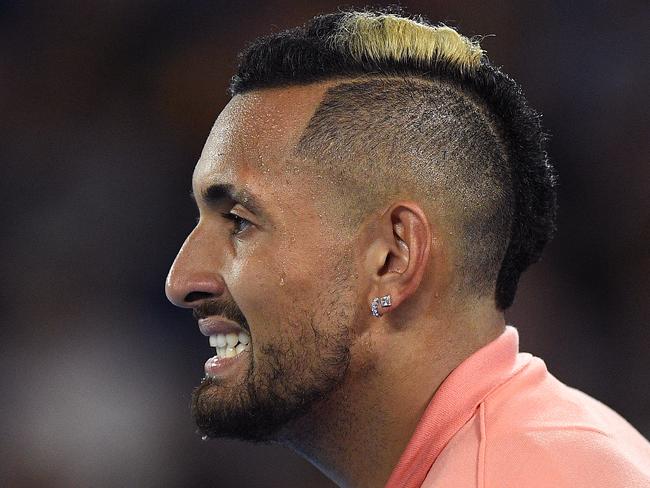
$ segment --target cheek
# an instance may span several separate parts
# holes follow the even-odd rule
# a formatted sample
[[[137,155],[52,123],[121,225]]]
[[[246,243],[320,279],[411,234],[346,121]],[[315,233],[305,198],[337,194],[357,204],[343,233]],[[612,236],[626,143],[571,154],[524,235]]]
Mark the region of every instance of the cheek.
[[[233,299],[248,321],[251,328],[261,325],[268,325],[276,322],[290,314],[295,305],[306,298],[307,283],[301,275],[304,271],[302,263],[297,266],[291,264],[296,262],[294,258],[277,251],[272,254],[250,252],[247,256],[240,255],[233,262],[229,278],[229,288]],[[276,329],[282,325],[278,323],[271,326]]]
[[[327,264],[307,255],[300,255],[294,251],[286,254],[278,250],[271,255],[264,254],[250,255],[240,260],[232,267],[230,290],[234,300],[253,328],[258,324],[267,324],[274,323],[272,327],[277,330],[287,326],[287,319],[303,314],[318,304],[318,297],[323,291],[327,277]]]

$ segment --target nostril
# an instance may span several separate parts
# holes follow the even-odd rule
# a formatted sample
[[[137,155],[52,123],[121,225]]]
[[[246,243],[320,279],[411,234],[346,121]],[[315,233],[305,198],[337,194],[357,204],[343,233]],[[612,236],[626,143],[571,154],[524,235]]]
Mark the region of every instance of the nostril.
[[[196,292],[192,292],[185,296],[185,300],[184,298],[185,303],[190,303],[207,298],[213,296],[211,293],[194,291]]]

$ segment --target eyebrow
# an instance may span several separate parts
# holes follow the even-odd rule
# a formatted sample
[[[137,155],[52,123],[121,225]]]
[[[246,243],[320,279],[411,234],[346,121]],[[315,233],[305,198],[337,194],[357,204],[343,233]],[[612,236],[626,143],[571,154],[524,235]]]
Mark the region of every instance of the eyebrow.
[[[258,198],[248,191],[244,189],[238,190],[231,184],[222,184],[213,184],[209,186],[201,192],[201,198],[207,205],[215,205],[226,200],[231,200],[247,208],[257,214],[262,215],[266,215]],[[196,204],[196,198],[193,191],[190,191],[190,197]]]

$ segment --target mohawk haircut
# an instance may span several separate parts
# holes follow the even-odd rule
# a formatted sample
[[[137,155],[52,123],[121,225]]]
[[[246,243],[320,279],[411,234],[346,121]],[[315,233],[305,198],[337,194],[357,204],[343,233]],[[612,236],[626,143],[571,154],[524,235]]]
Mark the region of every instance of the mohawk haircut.
[[[429,24],[423,17],[410,18],[383,11],[346,11],[315,17],[302,26],[256,40],[240,54],[238,69],[229,89],[232,96],[259,89],[302,85],[331,80],[340,82],[329,88],[301,137],[296,152],[327,185],[321,192],[330,192],[335,215],[345,215],[344,225],[353,230],[369,213],[394,198],[415,198],[438,215],[454,245],[455,291],[462,296],[493,296],[497,309],[504,310],[512,305],[521,272],[540,259],[543,248],[555,233],[557,177],[545,151],[546,138],[538,114],[528,105],[518,84],[490,62],[477,41],[466,38],[447,26]]]

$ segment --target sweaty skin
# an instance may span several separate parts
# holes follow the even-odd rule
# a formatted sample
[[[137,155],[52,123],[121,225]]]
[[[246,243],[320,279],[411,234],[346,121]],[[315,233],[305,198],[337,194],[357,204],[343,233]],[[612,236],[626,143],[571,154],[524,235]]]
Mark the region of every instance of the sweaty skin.
[[[291,402],[302,387],[319,387],[323,370],[339,383],[311,405],[308,413],[285,423],[271,437],[307,458],[340,486],[373,487],[384,485],[436,388],[461,361],[499,335],[506,325],[492,298],[459,305],[451,292],[454,250],[446,239],[447,231],[435,212],[426,213],[419,202],[406,199],[387,203],[380,211],[370,214],[356,232],[347,236],[326,218],[327,203],[319,189],[328,182],[315,179],[292,154],[301,134],[332,82],[261,90],[235,96],[217,118],[194,172],[192,186],[201,218],[181,248],[166,281],[166,294],[175,305],[192,309],[210,301],[237,306],[251,334],[251,348],[245,366],[216,384],[206,384],[199,394],[206,405],[235,410],[253,398],[265,398],[269,391]],[[214,183],[229,183],[256,196],[264,210],[257,214],[244,205],[227,200],[215,204],[204,201],[201,194]],[[349,363],[341,372],[322,363],[329,347],[342,337],[340,330],[348,331]],[[372,298],[391,294],[392,306],[384,310],[382,318],[371,317],[369,306]],[[233,213],[249,222],[236,224],[221,214]],[[283,349],[288,354],[272,354]]]

